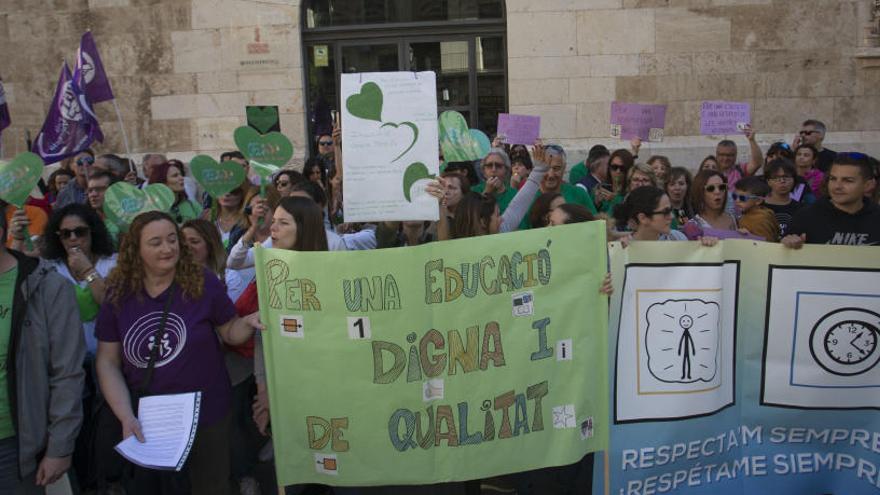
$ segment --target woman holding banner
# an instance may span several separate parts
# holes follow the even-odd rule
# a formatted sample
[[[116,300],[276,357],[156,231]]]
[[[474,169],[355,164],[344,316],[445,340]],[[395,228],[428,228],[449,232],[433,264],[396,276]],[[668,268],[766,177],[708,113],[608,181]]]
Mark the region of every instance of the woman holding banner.
[[[175,221],[166,213],[151,210],[136,217],[122,243],[116,268],[107,279],[108,292],[97,319],[98,347],[96,365],[100,385],[109,405],[121,424],[123,439],[134,435],[140,442],[145,442],[140,423],[134,413],[137,403],[132,396],[201,392],[201,403],[195,440],[182,472],[154,470],[133,465],[128,495],[180,493],[209,494],[230,494],[228,431],[231,387],[224,363],[220,341],[230,345],[238,345],[250,339],[259,325],[256,313],[238,319],[222,284],[210,271],[195,263]]]
[[[706,229],[711,229],[725,231],[737,231],[737,224],[735,218],[726,211],[728,194],[727,178],[721,173],[713,170],[703,170],[694,179],[691,194],[692,203],[696,214],[682,229],[689,240],[695,240],[703,236]]]
[[[188,220],[199,218],[202,212],[202,208],[196,203],[188,199],[185,189],[185,173],[183,163],[178,160],[170,160],[166,162],[156,166],[152,170],[149,179],[149,184],[155,184],[160,183],[166,185],[175,195],[175,200],[170,211],[172,217],[179,225]]]

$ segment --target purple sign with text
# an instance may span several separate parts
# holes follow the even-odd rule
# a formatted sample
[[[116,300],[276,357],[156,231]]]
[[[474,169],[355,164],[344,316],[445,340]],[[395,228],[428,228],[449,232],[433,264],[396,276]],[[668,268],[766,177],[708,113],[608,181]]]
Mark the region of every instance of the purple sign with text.
[[[702,103],[701,112],[701,135],[714,135],[743,134],[746,126],[751,123],[750,111],[750,107],[749,103],[739,102],[717,101],[706,101]]]
[[[504,142],[508,144],[513,144],[532,145],[538,138],[540,134],[540,116],[535,116],[498,113],[497,134],[505,136]]]
[[[663,130],[665,126],[666,105],[650,105],[620,102],[614,101],[611,107],[611,137],[622,139],[630,139],[636,137],[646,141],[663,141]]]

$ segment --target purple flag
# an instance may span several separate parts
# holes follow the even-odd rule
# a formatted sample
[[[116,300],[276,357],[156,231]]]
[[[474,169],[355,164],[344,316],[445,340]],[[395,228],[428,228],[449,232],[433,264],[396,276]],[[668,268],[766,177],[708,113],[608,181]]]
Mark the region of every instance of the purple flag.
[[[2,83],[2,79],[0,79],[0,132],[11,124],[11,118],[8,110],[8,106],[6,100],[5,91]]]
[[[96,117],[86,96],[76,83],[71,74],[66,62],[63,65],[56,90],[45,121],[41,130],[35,139],[32,151],[41,156],[46,164],[54,163],[87,149],[94,140],[103,141],[103,136]]]
[[[114,99],[110,83],[105,71],[91,32],[87,31],[82,37],[80,46],[77,53],[77,60],[74,72],[74,78],[87,96],[89,101],[93,104]]]

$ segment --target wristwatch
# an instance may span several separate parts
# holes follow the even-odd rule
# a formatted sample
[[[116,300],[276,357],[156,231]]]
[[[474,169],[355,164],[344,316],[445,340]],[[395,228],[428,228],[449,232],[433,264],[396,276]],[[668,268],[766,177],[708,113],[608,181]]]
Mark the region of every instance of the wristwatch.
[[[88,275],[85,279],[85,282],[88,284],[86,285],[90,284],[96,280],[101,277],[97,271],[93,271],[92,273]]]

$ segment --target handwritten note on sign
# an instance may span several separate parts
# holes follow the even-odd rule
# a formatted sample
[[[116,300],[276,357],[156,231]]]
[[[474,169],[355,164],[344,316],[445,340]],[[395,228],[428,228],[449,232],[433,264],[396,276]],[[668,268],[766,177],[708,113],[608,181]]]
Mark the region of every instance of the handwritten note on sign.
[[[437,220],[439,215],[437,200],[424,191],[428,181],[439,173],[436,79],[434,72],[385,72],[381,73],[343,74],[341,78],[343,159],[345,170],[343,190],[345,222],[397,220]]]
[[[504,142],[508,144],[512,144],[532,145],[539,136],[540,132],[540,116],[521,115],[501,113],[498,115],[497,130],[497,134],[506,136]]]
[[[665,124],[666,105],[649,105],[620,102],[612,102],[611,115],[611,136],[621,139],[631,139],[638,136],[641,140],[662,141]]]
[[[746,126],[751,123],[750,110],[750,103],[719,101],[706,101],[702,103],[701,112],[701,135],[710,135],[742,134]]]

